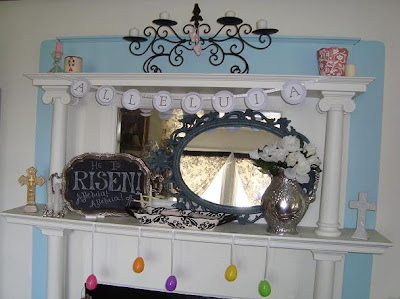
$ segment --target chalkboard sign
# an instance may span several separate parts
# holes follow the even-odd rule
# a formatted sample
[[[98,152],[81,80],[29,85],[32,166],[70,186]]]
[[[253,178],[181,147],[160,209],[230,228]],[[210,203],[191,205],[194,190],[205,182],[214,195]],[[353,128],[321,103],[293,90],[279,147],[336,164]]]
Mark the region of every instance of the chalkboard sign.
[[[125,208],[130,206],[134,200],[139,200],[141,194],[148,195],[150,183],[150,172],[142,160],[128,154],[102,154],[86,153],[72,159],[67,165],[64,171],[63,177],[64,183],[64,198],[69,208],[77,213],[85,215],[90,215],[115,216],[126,215]]]

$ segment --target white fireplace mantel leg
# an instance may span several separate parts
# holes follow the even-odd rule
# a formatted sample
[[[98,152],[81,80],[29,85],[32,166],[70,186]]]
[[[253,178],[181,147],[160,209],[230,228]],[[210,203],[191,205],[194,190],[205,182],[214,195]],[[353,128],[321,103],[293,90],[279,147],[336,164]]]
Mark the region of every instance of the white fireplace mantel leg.
[[[355,96],[355,92],[345,92],[323,91],[323,97],[319,102],[317,108],[320,113],[327,112],[325,143],[325,152],[323,164],[323,172],[322,191],[320,207],[319,219],[317,223],[318,227],[315,231],[317,235],[329,237],[336,237],[340,235],[339,224],[339,210],[341,187],[342,154],[343,136],[343,117],[345,113],[351,113],[355,108],[355,102],[351,99]]]
[[[68,230],[61,229],[45,228],[41,228],[42,233],[48,236],[47,278],[47,299],[56,298],[62,299],[65,298],[65,276],[66,266],[65,268],[66,260],[66,251],[65,249],[67,244],[66,239],[66,235]]]
[[[333,252],[317,251],[312,251],[313,253],[314,260],[316,260],[316,267],[314,285],[314,292],[313,299],[333,299],[334,282],[335,268],[335,263],[342,260],[344,253]]]
[[[51,151],[49,171],[50,175],[56,173],[60,176],[65,166],[66,154],[67,117],[68,108],[68,104],[73,104],[78,102],[68,94],[67,87],[43,86],[45,92],[42,99],[45,104],[53,104],[53,112],[51,138]],[[66,249],[66,237],[65,239],[66,230],[46,227],[41,229],[43,234],[48,235],[48,245],[47,298],[49,299],[56,298],[63,299],[65,296],[65,271]]]

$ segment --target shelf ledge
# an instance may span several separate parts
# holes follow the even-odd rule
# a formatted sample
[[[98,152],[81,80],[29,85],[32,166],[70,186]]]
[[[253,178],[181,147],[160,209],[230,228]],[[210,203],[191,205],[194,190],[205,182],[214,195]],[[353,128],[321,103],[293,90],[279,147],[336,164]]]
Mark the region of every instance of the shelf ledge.
[[[198,242],[217,244],[231,244],[234,234],[235,245],[267,247],[269,243],[270,248],[294,249],[329,252],[333,254],[346,253],[383,254],[392,244],[389,240],[374,230],[368,230],[369,240],[359,240],[350,238],[355,229],[341,229],[341,236],[333,238],[316,236],[314,227],[298,227],[299,234],[292,236],[285,236],[267,235],[266,230],[266,224],[255,224],[241,225],[236,222],[232,222],[217,227],[211,231],[203,231],[179,229],[175,229],[175,239],[179,241]],[[39,209],[38,213],[27,214],[23,212],[23,206],[0,213],[10,223],[27,225],[37,227],[41,229],[64,230],[84,231],[91,232],[95,222],[95,231],[99,233],[117,235],[138,236],[140,226],[142,238],[171,239],[173,229],[169,228],[141,225],[138,220],[130,216],[122,217],[108,217],[94,221],[76,213],[71,212],[64,218],[57,218],[41,217],[41,211],[45,205],[38,205]]]

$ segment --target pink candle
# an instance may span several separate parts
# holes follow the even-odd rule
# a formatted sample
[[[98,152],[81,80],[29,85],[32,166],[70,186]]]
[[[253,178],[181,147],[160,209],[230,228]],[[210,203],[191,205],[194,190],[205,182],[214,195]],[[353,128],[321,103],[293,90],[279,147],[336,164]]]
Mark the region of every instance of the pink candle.
[[[59,40],[56,44],[56,52],[62,52],[62,42],[60,41]]]
[[[62,43],[63,42],[59,41],[56,43],[56,47],[55,56],[57,58],[61,58],[62,54]]]

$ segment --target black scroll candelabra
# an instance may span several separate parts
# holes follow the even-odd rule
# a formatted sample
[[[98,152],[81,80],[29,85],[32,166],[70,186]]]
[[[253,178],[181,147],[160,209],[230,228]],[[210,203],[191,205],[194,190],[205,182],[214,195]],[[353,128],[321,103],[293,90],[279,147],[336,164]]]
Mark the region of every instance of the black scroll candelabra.
[[[156,64],[159,58],[164,58],[168,60],[169,64],[175,67],[179,67],[183,64],[184,60],[183,54],[187,51],[192,51],[199,56],[206,50],[209,54],[208,61],[213,66],[219,66],[224,63],[227,57],[233,57],[233,64],[230,68],[231,73],[249,73],[249,66],[247,61],[243,55],[244,50],[248,47],[258,50],[266,50],[272,43],[271,35],[277,33],[278,29],[267,28],[267,22],[264,20],[257,21],[256,31],[252,29],[251,25],[245,23],[239,18],[235,16],[234,12],[228,11],[225,15],[216,21],[223,26],[213,35],[210,34],[211,28],[209,24],[201,23],[203,21],[198,4],[195,4],[192,17],[189,24],[186,24],[183,28],[183,37],[177,34],[173,27],[178,23],[169,19],[169,14],[166,12],[162,12],[159,19],[153,20],[153,23],[158,26],[149,26],[145,28],[143,32],[144,36],[139,36],[139,30],[135,28],[131,29],[129,36],[125,36],[124,39],[130,42],[129,49],[132,54],[136,56],[142,56],[149,52],[150,56],[145,61],[143,65],[143,71],[147,73],[151,72],[156,73],[162,72],[161,68]],[[250,43],[242,37],[252,34],[258,35],[257,43]]]

